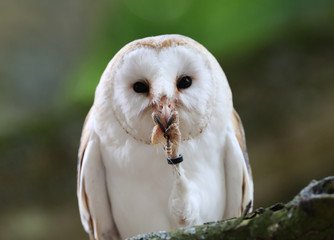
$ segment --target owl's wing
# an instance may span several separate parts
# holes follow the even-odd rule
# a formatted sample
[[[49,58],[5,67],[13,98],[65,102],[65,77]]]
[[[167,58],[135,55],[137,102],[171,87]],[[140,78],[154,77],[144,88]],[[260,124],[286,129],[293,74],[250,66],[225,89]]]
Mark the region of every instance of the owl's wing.
[[[246,141],[244,130],[241,120],[238,114],[234,108],[231,119],[235,133],[237,139],[240,147],[242,151],[244,158],[246,164],[247,170],[250,176],[251,181],[252,179],[252,174],[249,159],[247,150]]]
[[[99,144],[99,140],[93,129],[93,119],[92,118],[91,111],[87,116],[82,133],[78,157],[78,169],[77,194],[81,220],[84,228],[92,240],[99,239],[120,239],[119,234],[113,220],[106,182],[105,169],[100,152]]]
[[[232,129],[228,131],[227,136],[225,150],[225,159],[224,164],[225,168],[226,190],[226,210],[224,214],[224,218],[233,217],[241,214],[249,203],[253,204],[253,183],[251,170],[249,162],[245,139],[244,129],[239,116],[237,112],[234,109],[231,117]]]

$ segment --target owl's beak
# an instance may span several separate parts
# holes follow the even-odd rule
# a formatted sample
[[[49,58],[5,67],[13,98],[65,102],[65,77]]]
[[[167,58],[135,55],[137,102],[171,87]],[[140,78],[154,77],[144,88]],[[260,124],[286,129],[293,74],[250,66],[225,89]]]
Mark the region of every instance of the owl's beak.
[[[166,96],[162,96],[164,97],[161,97],[159,103],[155,105],[155,112],[153,117],[155,122],[159,125],[162,131],[165,132],[165,129],[167,129],[173,120],[172,118],[172,114],[175,108],[175,101],[173,101],[169,100]]]

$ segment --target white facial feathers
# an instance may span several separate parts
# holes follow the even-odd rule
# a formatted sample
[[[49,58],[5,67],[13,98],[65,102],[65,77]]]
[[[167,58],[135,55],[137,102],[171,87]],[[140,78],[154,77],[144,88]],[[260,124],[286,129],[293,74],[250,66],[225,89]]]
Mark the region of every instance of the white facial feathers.
[[[224,100],[230,101],[227,111],[232,112],[232,102],[230,97],[225,97],[231,95],[230,90],[225,77],[219,65],[211,54],[203,47],[194,41],[185,37],[175,36],[170,36],[170,40],[164,36],[138,40],[125,46],[114,58],[107,68],[100,82],[101,88],[103,92],[97,90],[97,99],[101,94],[110,99],[109,107],[103,102],[106,111],[113,110],[114,115],[125,131],[136,139],[149,143],[149,137],[153,124],[151,120],[151,112],[152,105],[157,104],[161,97],[165,96],[172,101],[176,101],[176,108],[180,115],[180,127],[183,138],[183,140],[191,138],[199,134],[207,125],[211,116],[217,100],[217,90],[225,92]],[[192,81],[191,87],[185,89],[178,89],[177,85],[181,78],[189,75]],[[149,91],[144,93],[138,93],[134,91],[133,87],[138,81],[148,86]],[[98,98],[94,104],[99,105]]]

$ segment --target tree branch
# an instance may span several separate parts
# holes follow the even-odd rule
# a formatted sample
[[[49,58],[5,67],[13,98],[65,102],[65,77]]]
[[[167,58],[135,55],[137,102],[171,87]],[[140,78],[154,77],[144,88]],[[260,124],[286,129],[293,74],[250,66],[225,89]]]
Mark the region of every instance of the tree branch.
[[[131,238],[131,240],[158,239],[222,239],[226,240],[245,239],[259,239],[263,240],[268,239],[282,240],[291,239],[325,239],[327,240],[334,239],[334,176],[330,176],[319,181],[313,181],[298,194],[293,200],[286,204],[279,203],[267,208],[259,208],[252,213],[247,215],[243,214],[241,217],[237,218],[204,224],[204,225],[181,229],[169,232],[152,233]]]

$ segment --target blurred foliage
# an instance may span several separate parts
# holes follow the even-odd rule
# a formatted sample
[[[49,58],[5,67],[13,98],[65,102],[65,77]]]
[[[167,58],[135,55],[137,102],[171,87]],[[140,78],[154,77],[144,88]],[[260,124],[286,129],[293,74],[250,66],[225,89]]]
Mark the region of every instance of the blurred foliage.
[[[71,79],[75,81],[74,93],[70,90],[70,98],[84,102],[92,98],[94,89],[106,64],[121,47],[132,40],[149,36],[170,33],[182,34],[193,38],[202,44],[221,60],[238,60],[267,45],[284,35],[294,35],[295,30],[313,35],[312,31],[323,33],[324,30],[328,31],[332,26],[333,18],[333,3],[329,1],[318,1],[316,5],[311,1],[303,1],[302,7],[299,1],[284,0],[280,1],[234,1],[218,1],[214,0],[202,1],[185,0],[181,1],[169,1],[158,3],[153,0],[136,1],[132,0],[127,0],[122,2],[113,2],[104,10],[107,19],[101,20],[105,27],[97,45],[95,40],[91,42],[90,47],[92,51]],[[96,71],[97,65],[101,67],[101,71]]]
[[[0,105],[2,112],[0,120],[0,189],[1,212],[0,219],[0,239],[82,239],[85,235],[81,227],[76,202],[76,156],[82,124],[94,97],[94,90],[105,67],[114,54],[128,42],[143,37],[169,33],[176,33],[189,36],[201,43],[218,58],[229,80],[234,96],[234,103],[244,122],[255,184],[255,205],[264,207],[275,202],[288,200],[311,179],[334,174],[334,155],[332,144],[334,137],[334,82],[334,2],[330,0],[279,1],[247,0],[214,1],[184,0],[179,1],[127,0],[122,1],[102,0],[97,2],[73,0],[46,1],[38,0],[5,0],[0,3]]]

